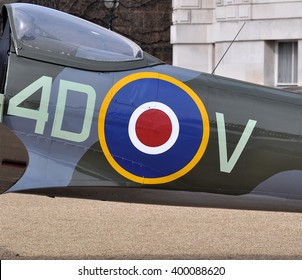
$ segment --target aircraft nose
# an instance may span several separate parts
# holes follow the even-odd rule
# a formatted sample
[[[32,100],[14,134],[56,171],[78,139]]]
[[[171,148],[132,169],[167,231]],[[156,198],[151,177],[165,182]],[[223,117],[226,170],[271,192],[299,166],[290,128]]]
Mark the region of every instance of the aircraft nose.
[[[4,125],[0,123],[0,194],[6,191],[12,186],[21,178],[25,171],[28,164],[28,154],[25,147],[16,135],[12,132]]]

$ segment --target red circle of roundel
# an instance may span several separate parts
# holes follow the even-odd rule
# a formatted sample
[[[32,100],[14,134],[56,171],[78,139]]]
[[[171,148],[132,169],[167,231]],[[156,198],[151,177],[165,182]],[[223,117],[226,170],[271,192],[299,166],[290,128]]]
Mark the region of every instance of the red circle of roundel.
[[[170,119],[168,115],[164,112],[160,110],[156,109],[149,109],[141,114],[138,118],[136,122],[135,131],[136,129],[137,138],[145,145],[151,147],[155,147],[160,146],[166,143],[169,139],[171,135],[172,131],[172,124]]]
[[[170,107],[160,102],[152,101],[154,102],[148,102],[144,103],[139,106],[133,111],[129,120],[128,130],[128,134],[132,144],[136,148],[140,151],[146,154],[152,155],[161,154],[167,151],[174,145],[178,138],[179,134],[179,123],[178,119],[176,115]],[[137,121],[141,115],[150,110],[155,110],[155,111],[159,110],[166,114],[169,119],[171,124],[171,128],[167,132],[163,131],[162,132],[166,136],[171,135],[168,137],[163,137],[167,139],[160,137],[160,141],[156,141],[156,144],[163,143],[160,145],[150,146],[146,145],[139,139],[136,131],[136,127]],[[145,130],[149,131],[152,130],[152,126],[148,127],[144,126]],[[168,120],[164,117],[165,123]],[[157,138],[157,134],[153,136]],[[160,119],[156,120],[160,122]],[[161,126],[157,125],[157,128]],[[158,128],[156,132],[159,132]],[[150,142],[150,140],[147,141]]]

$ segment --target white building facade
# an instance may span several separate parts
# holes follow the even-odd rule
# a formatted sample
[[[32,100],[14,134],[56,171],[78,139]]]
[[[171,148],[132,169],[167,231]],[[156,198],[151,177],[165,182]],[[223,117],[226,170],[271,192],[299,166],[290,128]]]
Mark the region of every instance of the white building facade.
[[[228,48],[243,24],[245,25],[217,68],[215,74],[265,85],[282,87],[295,86],[302,86],[302,1],[292,0],[173,0],[173,24],[171,28],[171,42],[173,46],[173,65],[211,73]]]

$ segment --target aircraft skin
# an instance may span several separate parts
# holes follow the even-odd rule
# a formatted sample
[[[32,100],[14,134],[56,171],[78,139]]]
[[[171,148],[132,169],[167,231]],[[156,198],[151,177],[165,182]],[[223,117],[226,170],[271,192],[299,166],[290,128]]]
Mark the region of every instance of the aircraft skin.
[[[34,44],[37,39],[28,35],[21,41],[17,28],[18,22],[13,20],[18,13],[31,14],[49,12],[48,8],[27,4],[7,4],[4,13],[8,18],[12,36],[6,34],[0,44],[9,42],[7,62],[4,55],[3,63],[7,68],[0,97],[3,119],[0,128],[1,139],[0,146],[0,193],[18,192],[42,195],[154,204],[302,212],[302,122],[302,95],[217,76],[170,66],[144,53],[142,58],[129,61],[99,61],[90,63],[85,60],[69,60],[71,52],[66,55],[43,53]],[[102,30],[111,36],[115,36],[113,32]],[[52,13],[65,16],[60,12],[54,11]]]

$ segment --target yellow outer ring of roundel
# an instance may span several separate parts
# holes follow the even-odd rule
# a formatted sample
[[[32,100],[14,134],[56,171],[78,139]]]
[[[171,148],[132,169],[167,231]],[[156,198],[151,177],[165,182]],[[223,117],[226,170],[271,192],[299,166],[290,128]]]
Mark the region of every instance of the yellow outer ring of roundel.
[[[105,156],[113,168],[119,173],[130,180],[142,184],[163,184],[177,179],[183,176],[191,170],[196,165],[203,155],[206,149],[208,143],[210,131],[209,120],[207,112],[203,103],[197,95],[191,88],[174,78],[166,75],[153,72],[138,72],[140,73],[131,74],[123,78],[114,85],[109,91],[105,97],[100,109],[98,121],[98,133],[101,146]],[[150,78],[163,80],[173,84],[185,91],[195,102],[200,111],[203,123],[203,135],[200,147],[195,155],[189,163],[177,172],[166,176],[155,178],[146,178],[134,175],[123,168],[115,161],[110,152],[106,143],[105,134],[105,119],[109,105],[112,99],[119,90],[129,83],[144,78]]]

